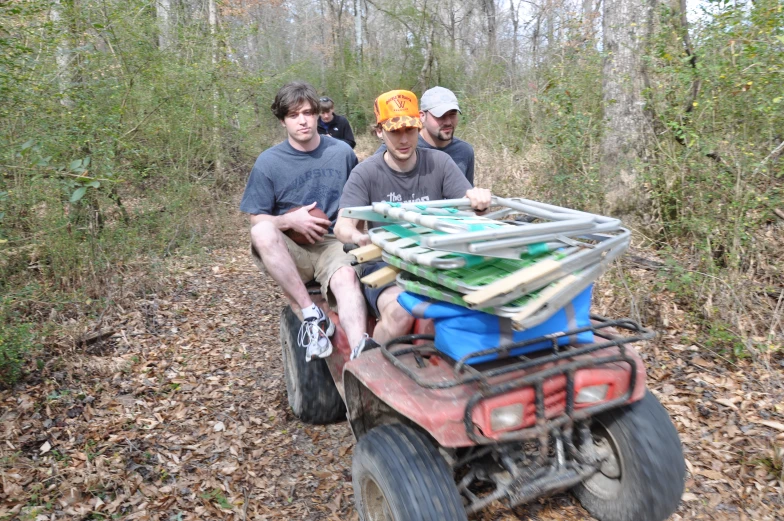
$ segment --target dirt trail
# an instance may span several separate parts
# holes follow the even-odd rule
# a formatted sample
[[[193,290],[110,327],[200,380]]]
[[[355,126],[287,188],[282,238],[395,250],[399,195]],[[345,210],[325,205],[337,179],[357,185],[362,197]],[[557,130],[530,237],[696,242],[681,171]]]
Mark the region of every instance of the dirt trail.
[[[191,519],[262,520],[356,520],[351,487],[352,436],[346,423],[324,427],[304,425],[291,416],[286,401],[278,343],[278,315],[283,302],[275,286],[254,269],[243,247],[212,252],[199,259],[180,259],[172,270],[169,294],[141,300],[114,325],[117,334],[107,342],[91,346],[92,354],[69,357],[39,380],[0,395],[0,416],[5,432],[0,450],[2,477],[0,519],[60,520],[67,519],[187,520]],[[779,362],[773,359],[768,373],[759,361],[722,363],[678,343],[677,325],[655,346],[646,347],[653,390],[670,410],[683,439],[690,470],[684,502],[673,519],[774,520],[784,511],[781,449],[784,444],[784,415]],[[496,507],[477,519],[485,520],[581,520],[590,519],[568,494],[562,494],[510,512]]]

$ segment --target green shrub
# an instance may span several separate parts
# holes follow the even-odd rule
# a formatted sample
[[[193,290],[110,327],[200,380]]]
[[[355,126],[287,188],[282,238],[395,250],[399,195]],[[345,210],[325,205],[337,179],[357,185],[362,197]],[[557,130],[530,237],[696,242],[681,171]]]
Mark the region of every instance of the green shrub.
[[[10,387],[21,378],[23,367],[29,356],[37,350],[36,337],[33,331],[33,325],[29,323],[13,322],[6,322],[5,317],[0,316],[0,387]]]

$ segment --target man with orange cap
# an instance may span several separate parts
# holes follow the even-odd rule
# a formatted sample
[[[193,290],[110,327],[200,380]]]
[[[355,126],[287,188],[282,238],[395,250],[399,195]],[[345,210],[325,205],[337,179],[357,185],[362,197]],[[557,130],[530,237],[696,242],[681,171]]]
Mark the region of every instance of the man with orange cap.
[[[491,203],[491,192],[487,189],[473,188],[456,164],[446,153],[433,149],[417,148],[419,131],[422,127],[417,97],[410,91],[394,90],[383,94],[375,100],[374,109],[377,122],[376,132],[386,146],[386,151],[373,155],[354,168],[344,188],[339,208],[366,206],[374,202],[416,202],[467,197],[476,211],[485,211]],[[409,332],[414,319],[396,302],[401,289],[393,284],[376,290],[365,288],[365,296],[379,320],[374,332],[374,339],[365,339],[355,350],[355,354],[377,342],[383,342]],[[339,215],[335,228],[335,234],[342,242],[363,245],[369,244],[369,236],[359,228],[361,221]],[[384,266],[383,262],[372,266],[362,264],[361,278]],[[380,226],[384,223],[371,223],[370,227]]]

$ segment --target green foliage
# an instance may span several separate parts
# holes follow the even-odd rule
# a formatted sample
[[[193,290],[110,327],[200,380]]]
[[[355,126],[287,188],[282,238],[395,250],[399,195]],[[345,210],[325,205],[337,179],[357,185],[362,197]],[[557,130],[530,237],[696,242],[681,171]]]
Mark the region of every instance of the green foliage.
[[[784,198],[781,181],[784,177],[782,162],[767,161],[769,155],[784,139],[784,109],[780,88],[784,79],[784,12],[779,1],[767,0],[754,3],[749,10],[744,5],[718,4],[694,33],[694,56],[685,54],[680,40],[678,14],[664,10],[661,17],[667,24],[657,36],[652,49],[651,64],[655,72],[648,97],[664,135],[672,136],[674,143],[664,143],[650,181],[667,233],[694,238],[698,244],[710,245],[710,256],[722,266],[739,266],[742,262],[740,252],[750,244],[754,230],[768,220]]]
[[[232,505],[223,493],[223,492],[217,489],[213,489],[209,491],[204,493],[200,497],[208,501],[215,502],[223,509],[232,509]]]
[[[138,282],[132,292],[153,284],[159,260],[181,250],[197,251],[210,237],[208,229],[220,225],[235,207],[224,203],[243,184],[252,159],[274,138],[268,109],[271,87],[264,72],[249,72],[226,58],[214,62],[208,28],[183,14],[171,49],[159,49],[154,11],[144,2],[62,2],[59,22],[49,17],[50,2],[34,1],[0,4],[4,24],[0,39],[0,294],[5,295],[0,312],[2,381],[14,382],[50,315],[79,320],[93,318],[108,305],[106,295],[111,287],[122,286],[127,267],[143,261],[150,280]],[[67,68],[57,61],[56,56],[67,56]]]
[[[22,317],[14,316],[10,311],[7,298],[3,298],[0,302],[0,387],[10,387],[21,378],[23,368],[29,356],[38,349],[36,336],[34,333],[33,324],[23,321]]]

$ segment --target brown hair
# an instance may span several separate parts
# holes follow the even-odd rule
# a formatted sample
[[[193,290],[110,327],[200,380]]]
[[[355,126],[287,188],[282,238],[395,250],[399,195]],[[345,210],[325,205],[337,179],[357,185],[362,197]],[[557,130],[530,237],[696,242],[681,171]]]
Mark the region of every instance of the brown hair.
[[[334,102],[328,97],[324,96],[320,98],[319,99],[320,109],[320,113],[326,112],[333,109],[334,107]]]
[[[319,104],[317,92],[313,86],[308,83],[300,81],[294,81],[286,84],[280,88],[271,107],[271,109],[277,119],[282,121],[290,111],[304,103],[309,104],[312,110],[317,113],[319,112]]]

